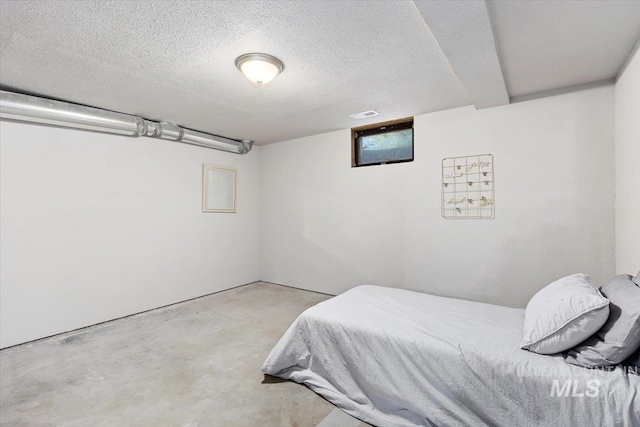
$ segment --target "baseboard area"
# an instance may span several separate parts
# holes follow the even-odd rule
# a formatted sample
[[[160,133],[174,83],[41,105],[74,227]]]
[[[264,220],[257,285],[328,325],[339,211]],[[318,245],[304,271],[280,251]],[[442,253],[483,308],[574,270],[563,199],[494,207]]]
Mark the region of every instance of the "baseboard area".
[[[56,337],[60,335],[76,332],[78,332],[119,320],[136,316],[153,311],[167,308],[212,295],[236,289],[253,284],[262,283],[310,292],[322,295],[335,296],[335,295],[282,284],[262,280],[258,280],[226,289],[206,294],[169,304],[149,309],[97,323],[74,329],[63,331],[55,334],[5,347],[0,349],[0,352],[19,346],[26,345]]]
[[[279,283],[262,280],[260,282],[274,285],[281,286],[304,291],[311,292],[318,294],[330,296],[337,296],[334,294],[324,293],[322,292],[306,289],[294,286],[281,284]]]
[[[218,291],[183,300],[157,307],[108,320],[73,329],[67,330],[54,334],[28,341],[1,348],[0,347],[0,352],[16,347],[30,344],[57,337],[57,336],[74,332],[79,332],[91,328],[119,320],[136,316],[153,311],[162,309],[181,304],[201,298],[239,288],[263,281],[258,280]]]

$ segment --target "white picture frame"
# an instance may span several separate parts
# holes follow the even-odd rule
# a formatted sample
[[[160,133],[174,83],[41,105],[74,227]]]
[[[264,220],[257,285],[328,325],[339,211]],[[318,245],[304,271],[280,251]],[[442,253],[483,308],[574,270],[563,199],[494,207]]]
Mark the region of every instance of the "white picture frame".
[[[222,166],[203,164],[203,190],[202,211],[205,213],[236,213],[236,190],[237,170],[233,168]]]

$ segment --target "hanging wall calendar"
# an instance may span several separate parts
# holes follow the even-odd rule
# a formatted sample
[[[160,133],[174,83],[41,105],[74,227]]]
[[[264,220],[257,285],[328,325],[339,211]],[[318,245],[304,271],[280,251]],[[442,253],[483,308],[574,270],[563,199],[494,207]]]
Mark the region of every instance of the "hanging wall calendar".
[[[493,155],[489,154],[447,158],[443,159],[442,164],[442,216],[446,219],[493,219],[495,215],[494,190],[494,170]]]

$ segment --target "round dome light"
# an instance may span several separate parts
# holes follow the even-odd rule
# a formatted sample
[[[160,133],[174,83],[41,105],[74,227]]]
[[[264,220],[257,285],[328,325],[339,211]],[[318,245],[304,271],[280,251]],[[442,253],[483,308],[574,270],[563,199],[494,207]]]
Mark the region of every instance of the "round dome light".
[[[235,62],[236,66],[245,76],[250,81],[258,85],[266,84],[275,78],[280,73],[284,70],[284,64],[279,59],[267,54],[259,53],[248,53],[238,57]]]

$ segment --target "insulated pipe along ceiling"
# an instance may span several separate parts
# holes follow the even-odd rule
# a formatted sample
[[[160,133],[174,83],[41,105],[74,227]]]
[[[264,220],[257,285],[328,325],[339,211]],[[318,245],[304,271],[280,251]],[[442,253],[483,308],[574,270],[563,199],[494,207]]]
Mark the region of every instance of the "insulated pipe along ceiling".
[[[154,122],[138,116],[121,113],[33,96],[5,91],[0,91],[0,119],[4,119],[95,131],[135,137],[146,136],[168,140],[241,154],[249,153],[253,145],[253,141],[232,139],[184,128],[168,122]]]

